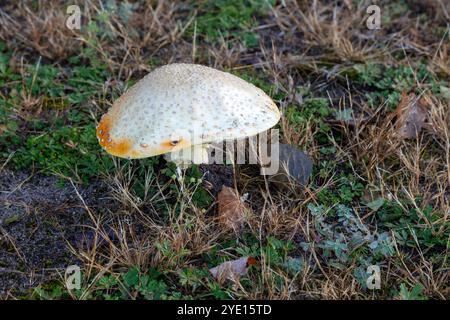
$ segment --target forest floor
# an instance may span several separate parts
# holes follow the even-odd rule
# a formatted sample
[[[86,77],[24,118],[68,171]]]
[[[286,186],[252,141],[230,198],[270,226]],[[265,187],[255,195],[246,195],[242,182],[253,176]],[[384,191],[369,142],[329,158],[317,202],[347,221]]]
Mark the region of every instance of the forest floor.
[[[25,1],[0,4],[0,299],[448,299],[450,295],[448,258],[450,235],[450,13],[447,0],[375,1],[381,9],[381,28],[372,30],[366,26],[368,1],[275,1],[271,0],[142,1],[132,2],[87,0],[81,4],[81,29],[66,28],[67,6],[63,1]],[[172,165],[160,157],[137,160],[117,159],[105,153],[99,145],[94,130],[101,116],[125,90],[157,66],[175,62],[198,63],[232,73],[262,88],[278,105],[283,116],[278,125],[282,142],[305,152],[313,161],[313,171],[306,185],[287,183],[281,187],[266,180],[255,165],[194,166],[186,171],[185,187],[181,190]],[[236,226],[218,216],[218,194],[223,185],[235,189],[247,208]],[[247,270],[228,280],[215,278],[209,269],[242,258],[247,259]],[[81,288],[68,290],[65,285],[65,269],[73,264],[81,268]],[[380,288],[368,288],[374,266],[379,269]]]

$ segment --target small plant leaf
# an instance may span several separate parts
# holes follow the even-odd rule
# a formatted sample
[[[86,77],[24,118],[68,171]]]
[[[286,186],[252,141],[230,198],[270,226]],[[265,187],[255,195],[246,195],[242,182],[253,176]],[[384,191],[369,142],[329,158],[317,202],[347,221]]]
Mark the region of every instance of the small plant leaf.
[[[4,219],[5,220],[0,219],[0,226],[8,226],[15,223],[20,221],[22,218],[23,217],[19,214],[14,214],[16,215],[13,215]]]
[[[384,198],[382,198],[380,197],[368,203],[367,202],[367,207],[371,209],[371,210],[376,212],[378,209],[382,207],[385,202]]]
[[[293,274],[297,274],[297,273],[301,272],[304,267],[305,262],[302,258],[298,257],[287,257],[283,265],[287,270]]]
[[[424,288],[422,284],[418,283],[409,291],[404,283],[403,282],[400,286],[399,296],[398,298],[402,300],[424,300],[428,299],[426,297],[422,295]]]
[[[130,287],[133,286],[137,285],[139,281],[139,270],[136,268],[132,268],[124,275],[124,279],[123,279],[126,285]]]

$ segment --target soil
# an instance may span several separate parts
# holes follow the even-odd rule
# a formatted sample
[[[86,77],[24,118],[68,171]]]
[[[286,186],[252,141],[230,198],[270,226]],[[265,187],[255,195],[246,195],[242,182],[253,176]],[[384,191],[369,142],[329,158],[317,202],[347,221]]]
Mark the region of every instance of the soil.
[[[83,203],[71,183],[67,181],[61,181],[57,176],[49,176],[27,172],[16,172],[4,170],[0,172],[0,299],[10,296],[16,297],[29,294],[31,290],[40,284],[55,280],[60,280],[68,266],[79,263],[69,246],[75,250],[92,246],[94,235],[90,227],[91,221]],[[109,196],[110,188],[105,181],[97,180],[85,185],[76,187],[79,194],[91,211],[100,214],[114,212],[119,204]],[[224,165],[199,166],[201,171],[204,175],[204,180],[209,182],[210,193],[215,197],[224,185],[233,187],[233,167]],[[108,233],[113,242],[116,235]],[[136,232],[146,232],[144,230],[137,228]],[[136,220],[135,226],[139,225]]]
[[[67,182],[62,185],[61,181],[55,176],[34,175],[28,172],[13,172],[3,170],[0,174],[0,297],[23,294],[40,283],[55,279],[57,269],[62,276],[66,267],[76,263],[76,258],[70,251],[68,244],[72,245],[75,249],[80,246],[85,239],[85,226],[90,223],[87,213],[73,186]],[[105,197],[107,193],[107,186],[100,181],[95,181],[86,186],[77,187],[79,193],[89,207],[107,208],[110,201]]]
[[[217,195],[221,190],[223,186],[233,187],[234,183],[234,177],[233,166],[229,165],[209,164],[211,165],[200,165],[199,168],[203,175],[205,182],[204,187],[208,190],[215,199]]]

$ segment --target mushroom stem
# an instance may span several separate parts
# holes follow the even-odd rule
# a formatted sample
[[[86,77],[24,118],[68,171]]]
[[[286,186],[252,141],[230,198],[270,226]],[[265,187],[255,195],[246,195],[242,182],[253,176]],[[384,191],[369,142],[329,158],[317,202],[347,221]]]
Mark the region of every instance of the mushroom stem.
[[[180,185],[180,191],[183,192],[184,188],[184,180],[182,174],[181,168],[177,165],[176,170],[176,176],[178,181]]]
[[[209,146],[208,144],[197,144],[199,145],[194,145],[190,147],[174,151],[170,153],[165,154],[166,160],[174,162],[177,166],[177,168],[186,169],[193,164],[197,164],[208,163],[209,158],[207,150]]]

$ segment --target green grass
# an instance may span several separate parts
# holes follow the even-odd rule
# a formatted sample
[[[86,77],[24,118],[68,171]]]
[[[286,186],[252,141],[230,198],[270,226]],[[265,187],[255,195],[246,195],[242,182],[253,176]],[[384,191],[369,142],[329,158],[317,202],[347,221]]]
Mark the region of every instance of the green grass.
[[[219,38],[223,38],[227,41],[236,40],[240,40],[249,48],[257,47],[259,44],[259,37],[258,33],[252,30],[258,25],[257,19],[265,16],[269,10],[274,4],[274,0],[243,0],[245,1],[235,0],[230,1],[228,0],[208,0],[195,3],[194,7],[198,9],[199,13],[196,19],[196,32],[199,36],[204,38],[208,42],[216,42]],[[191,27],[188,34],[189,35],[193,34],[195,27]]]
[[[213,247],[210,252],[202,257],[207,265],[186,267],[173,271],[168,268],[151,267],[146,270],[141,270],[137,267],[133,267],[125,271],[118,273],[104,275],[95,281],[87,296],[85,291],[88,283],[92,283],[93,279],[86,279],[82,273],[82,288],[71,292],[78,298],[115,300],[124,299],[142,299],[157,300],[213,298],[218,299],[230,299],[232,295],[232,283],[219,284],[209,272],[209,268],[231,259],[220,255],[220,251],[226,249],[229,244],[223,243]],[[291,242],[281,240],[270,236],[261,248],[257,239],[248,235],[244,237],[248,240],[237,247],[235,253],[241,256],[252,256],[259,259],[262,251],[267,259],[267,267],[294,275],[299,272],[304,263],[300,258],[290,256],[296,246]],[[41,285],[33,289],[32,297],[36,299],[60,299],[69,298],[70,294],[62,284],[56,281],[52,281]],[[162,256],[170,260],[182,260],[190,253],[183,251],[175,251],[168,242],[156,244],[157,249]],[[242,285],[248,289],[252,289],[254,279],[262,266],[250,266],[249,274],[241,279]],[[283,286],[283,279],[279,276],[275,276],[274,281],[278,282],[277,286]]]
[[[3,133],[0,138],[0,156],[4,159],[10,158],[10,162],[16,170],[29,169],[33,167],[46,173],[75,178],[79,181],[85,182],[105,171],[111,170],[112,162],[99,147],[95,134],[94,120],[89,112],[89,99],[97,99],[103,96],[102,86],[110,75],[102,65],[94,67],[90,66],[81,66],[78,57],[69,60],[71,64],[70,71],[60,67],[39,62],[28,66],[23,71],[10,68],[4,57],[10,57],[11,53],[2,45],[0,59],[0,82],[9,93],[5,96],[0,98],[0,123]],[[28,97],[35,101],[28,108],[27,101]],[[16,117],[19,113],[23,117]]]
[[[401,98],[402,92],[408,92],[412,89],[419,93],[423,90],[420,86],[427,88],[436,94],[440,94],[440,88],[445,83],[440,83],[427,69],[427,65],[423,63],[419,63],[417,67],[405,65],[395,66],[388,66],[378,63],[367,63],[365,64],[355,65],[353,71],[349,74],[355,76],[355,82],[365,87],[368,91],[366,94],[368,104],[373,108],[383,103],[388,111],[392,111],[396,108]]]
[[[112,170],[112,161],[110,157],[106,157],[98,148],[98,143],[95,133],[95,128],[92,124],[79,127],[70,126],[62,126],[54,130],[44,132],[36,136],[31,136],[27,138],[23,145],[16,149],[11,161],[18,170],[31,168],[33,166],[43,170],[48,173],[55,173],[67,177],[77,177],[83,182],[88,182],[90,178],[97,176],[102,172],[106,172]]]

